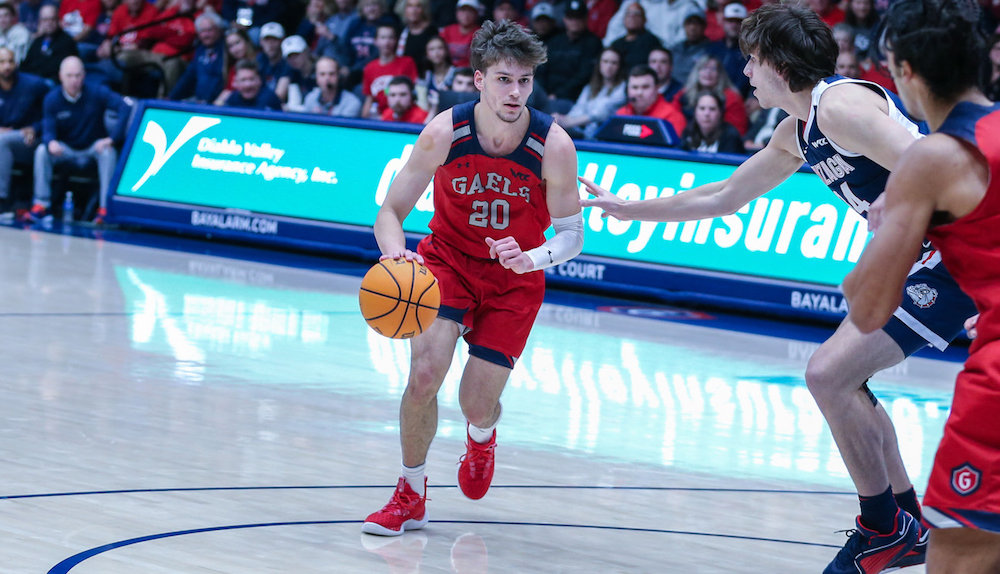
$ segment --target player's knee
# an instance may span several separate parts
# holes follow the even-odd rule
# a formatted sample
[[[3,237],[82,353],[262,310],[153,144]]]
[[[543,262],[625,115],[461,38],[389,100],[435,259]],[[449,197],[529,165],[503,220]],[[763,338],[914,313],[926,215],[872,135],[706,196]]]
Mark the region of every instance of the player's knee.
[[[443,380],[443,374],[439,372],[440,370],[431,365],[422,365],[418,363],[411,366],[411,370],[406,391],[411,400],[421,403],[429,403],[434,399],[438,391]]]
[[[496,404],[489,404],[468,400],[461,404],[463,414],[470,423],[476,426],[483,428],[488,427],[492,423],[496,413]]]
[[[822,408],[822,402],[830,396],[838,391],[837,369],[836,364],[818,353],[815,353],[807,365],[805,373],[805,378],[808,389],[816,401]]]

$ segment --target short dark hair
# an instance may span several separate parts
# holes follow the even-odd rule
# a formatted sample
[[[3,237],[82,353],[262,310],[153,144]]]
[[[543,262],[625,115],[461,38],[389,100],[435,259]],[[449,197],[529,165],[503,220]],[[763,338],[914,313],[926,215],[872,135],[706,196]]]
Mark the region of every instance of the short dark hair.
[[[4,2],[0,2],[0,10],[5,10],[9,11],[11,16],[16,16],[17,14],[15,7],[12,3]]]
[[[241,70],[248,70],[252,71],[259,76],[260,74],[260,68],[258,64],[255,60],[247,59],[240,59],[235,65],[235,71],[238,72]]]
[[[952,100],[968,89],[979,85],[980,69],[986,40],[979,27],[979,6],[968,0],[899,0],[891,5],[885,17],[885,31],[880,44],[884,50],[892,52],[897,65],[904,61],[924,80],[933,96],[944,101]]]
[[[389,81],[388,86],[389,87],[396,85],[406,85],[409,91],[412,95],[415,89],[415,85],[412,79],[407,76],[399,75],[400,76],[395,76]]]
[[[793,4],[767,4],[752,12],[743,22],[739,40],[741,50],[745,56],[755,52],[758,58],[771,66],[787,81],[792,93],[813,88],[820,80],[834,74],[839,50],[830,27],[811,9]]]
[[[470,61],[474,69],[483,72],[491,66],[504,61],[511,61],[535,69],[548,60],[546,46],[532,33],[526,30],[519,24],[505,19],[498,22],[488,21],[484,22],[481,28],[476,32],[471,45]]]
[[[653,77],[654,85],[658,80],[656,72],[649,66],[645,64],[639,64],[631,68],[628,75],[629,78],[638,77],[649,76]]]
[[[471,78],[474,78],[476,72],[470,67],[460,67],[455,70],[453,77],[459,76],[463,76]]]
[[[650,50],[650,54],[657,51],[665,53],[673,66],[674,58],[672,51],[669,48],[662,46],[657,46]]]

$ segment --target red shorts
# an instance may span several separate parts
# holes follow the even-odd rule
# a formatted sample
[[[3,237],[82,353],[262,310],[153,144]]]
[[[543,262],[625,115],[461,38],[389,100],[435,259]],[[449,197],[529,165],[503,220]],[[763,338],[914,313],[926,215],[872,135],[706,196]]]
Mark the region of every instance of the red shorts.
[[[524,348],[533,323],[544,299],[545,281],[544,272],[532,272],[520,275],[502,267],[498,261],[470,257],[430,234],[420,242],[417,250],[439,282],[441,293],[439,316],[458,322],[466,328],[465,339],[470,346],[470,354],[491,362],[512,368]]]
[[[952,409],[945,427],[944,435],[935,457],[934,465],[924,500],[924,518],[936,528],[965,527],[1000,532],[1000,361],[996,360],[1000,342],[995,341],[972,353],[957,380]]]

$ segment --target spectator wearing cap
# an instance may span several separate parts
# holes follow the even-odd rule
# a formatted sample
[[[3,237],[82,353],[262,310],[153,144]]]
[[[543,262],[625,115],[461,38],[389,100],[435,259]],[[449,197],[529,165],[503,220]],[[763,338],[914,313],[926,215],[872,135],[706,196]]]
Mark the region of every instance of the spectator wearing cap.
[[[457,22],[442,29],[440,35],[447,43],[454,65],[461,67],[468,66],[470,62],[471,43],[474,35],[480,28],[480,18],[482,7],[478,0],[458,0],[455,13]]]
[[[350,91],[341,89],[340,84],[339,63],[334,59],[322,56],[316,63],[316,77],[317,87],[306,95],[303,102],[303,109],[305,113],[354,118],[361,116],[362,101]]]
[[[287,101],[288,84],[287,80],[282,83],[281,78],[287,78],[289,74],[288,65],[283,56],[281,44],[285,37],[284,27],[277,22],[269,22],[260,27],[260,40],[259,45],[267,60],[261,69],[261,74],[264,85],[273,91],[282,102]]]
[[[623,55],[623,64],[627,70],[647,63],[649,54],[654,48],[662,47],[660,40],[646,28],[646,15],[642,4],[634,2],[627,6],[625,16],[625,34],[619,38],[610,43],[610,47]]]
[[[225,45],[223,38],[224,23],[218,15],[212,12],[206,12],[196,18],[195,25],[199,44],[194,53],[194,57],[169,94],[169,99],[177,101],[190,99],[198,103],[212,103],[225,88],[226,80],[224,71]]]
[[[531,29],[527,18],[522,14],[524,3],[520,0],[496,0],[492,13],[493,17],[493,21],[498,22],[502,20],[508,20],[516,23],[527,29]]]
[[[653,69],[657,76],[657,90],[664,98],[667,102],[671,102],[675,101],[677,95],[683,88],[683,84],[672,77],[673,67],[673,58],[670,50],[660,47],[651,51],[647,62],[650,68]]]
[[[59,11],[58,16],[63,30],[72,36],[75,41],[79,43],[87,41],[95,28],[98,19],[102,13],[102,7],[101,0],[61,0],[59,4]]]
[[[622,107],[617,110],[616,115],[629,115],[650,117],[662,119],[670,123],[678,135],[684,132],[687,121],[677,102],[667,102],[656,88],[656,74],[648,65],[640,65],[635,67],[630,71],[626,87],[628,102]]]
[[[383,25],[378,28],[376,39],[376,45],[379,51],[379,57],[365,66],[363,75],[362,90],[365,100],[361,115],[365,118],[376,118],[389,106],[386,92],[389,82],[398,76],[404,76],[415,82],[417,75],[417,69],[413,60],[409,56],[396,56],[397,40],[396,30],[393,26]]]
[[[844,21],[845,17],[844,11],[837,5],[838,0],[806,0],[805,4],[815,12],[820,18],[824,22],[831,28]]]
[[[609,22],[607,32],[604,38],[606,46],[625,34],[627,28],[625,20],[630,6],[637,3],[642,6],[649,31],[659,38],[660,42],[665,46],[671,46],[684,40],[683,21],[694,10],[704,10],[705,0],[625,0],[619,9]]]
[[[588,11],[588,28],[599,38],[604,39],[606,34],[609,21],[614,15],[618,8],[618,3],[614,0],[586,0],[586,4]]]
[[[555,10],[552,4],[546,0],[542,0],[533,7],[531,14],[530,28],[541,41],[546,43],[559,33],[558,27],[555,18]]]
[[[312,55],[304,38],[294,35],[283,39],[281,46],[282,54],[287,64],[286,70],[288,74],[278,82],[287,84],[287,97],[285,109],[289,111],[301,111],[304,96],[312,91],[316,86],[316,74]]]
[[[279,0],[224,0],[222,4],[221,18],[246,31],[255,45],[259,43],[260,31],[263,24],[280,20],[285,3]]]
[[[41,134],[42,107],[44,99],[49,90],[44,80],[36,76],[18,71],[14,53],[8,48],[0,48],[0,203],[4,204],[0,210],[6,211],[10,197],[10,187],[12,170],[15,163],[30,164]]]
[[[65,57],[78,55],[77,43],[59,27],[57,6],[44,5],[39,13],[38,35],[32,42],[20,67],[21,71],[55,81],[58,77],[59,66]]]
[[[236,71],[234,81],[234,88],[223,104],[226,107],[272,111],[282,111],[282,104],[272,90],[264,86],[258,63],[253,60],[241,60],[236,63]]]
[[[743,72],[748,60],[742,53],[739,43],[740,32],[743,19],[747,17],[748,11],[742,4],[734,2],[726,5],[723,9],[723,26],[724,36],[721,40],[710,43],[708,52],[717,57],[722,63],[724,69],[736,89],[745,99],[750,91],[749,80]]]
[[[704,12],[699,9],[691,12],[684,20],[683,26],[686,39],[672,46],[668,46],[673,54],[674,67],[673,76],[680,81],[686,83],[695,63],[700,57],[709,52],[711,43],[705,35],[706,20]]]
[[[353,88],[361,83],[363,75],[363,69],[367,64],[378,57],[378,52],[375,46],[375,38],[379,26],[386,25],[394,26],[398,29],[398,20],[395,14],[387,11],[385,0],[360,0],[358,7],[359,18],[352,21],[342,37],[339,60],[347,71],[347,88]]]
[[[593,34],[587,26],[588,16],[585,0],[570,0],[564,13],[565,32],[559,34],[547,42],[548,54],[548,61],[540,66],[536,73],[535,77],[547,91],[550,99],[550,112],[565,114],[572,107],[583,89],[589,82],[598,58],[603,48],[600,38]]]
[[[418,69],[424,69],[426,65],[426,48],[429,41],[438,36],[438,29],[432,25],[430,17],[430,5],[428,0],[404,0],[403,16],[405,27],[400,35],[397,50],[397,55],[410,57],[417,65]]]
[[[427,112],[416,105],[415,90],[415,83],[407,76],[397,76],[389,81],[386,91],[387,95],[388,106],[381,114],[381,120],[389,122],[420,124],[424,124],[429,116]]]
[[[16,62],[20,63],[24,58],[31,42],[31,33],[25,26],[17,22],[17,12],[13,4],[6,2],[0,2],[0,47],[5,47],[10,49],[15,55]]]
[[[99,208],[96,221],[101,224],[106,214],[107,196],[111,179],[117,162],[117,152],[113,144],[123,140],[131,108],[128,102],[105,86],[84,83],[85,73],[83,62],[74,55],[62,61],[59,73],[60,87],[49,92],[43,103],[42,141],[35,151],[34,166],[34,204],[27,220],[39,220],[48,213],[51,200],[51,183],[54,167],[63,163],[72,169],[81,169],[96,161],[100,182]],[[114,134],[109,135],[105,126],[106,111],[115,111],[120,119]]]

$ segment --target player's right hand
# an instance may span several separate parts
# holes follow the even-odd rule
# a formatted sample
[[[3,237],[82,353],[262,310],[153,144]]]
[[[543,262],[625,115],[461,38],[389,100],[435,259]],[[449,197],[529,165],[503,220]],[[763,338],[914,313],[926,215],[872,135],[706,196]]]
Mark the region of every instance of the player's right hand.
[[[978,336],[978,332],[976,327],[979,317],[979,313],[965,320],[964,326],[970,339],[974,339]]]
[[[578,204],[582,207],[596,207],[603,210],[601,217],[606,219],[609,215],[623,221],[627,219],[622,212],[622,208],[627,202],[599,186],[593,182],[583,177],[578,177],[579,181],[583,183],[589,193],[595,197],[592,199],[580,199]]]
[[[400,251],[395,251],[383,254],[380,257],[379,261],[390,259],[404,259],[407,261],[415,261],[421,265],[424,265],[424,260],[421,255],[408,249]]]

